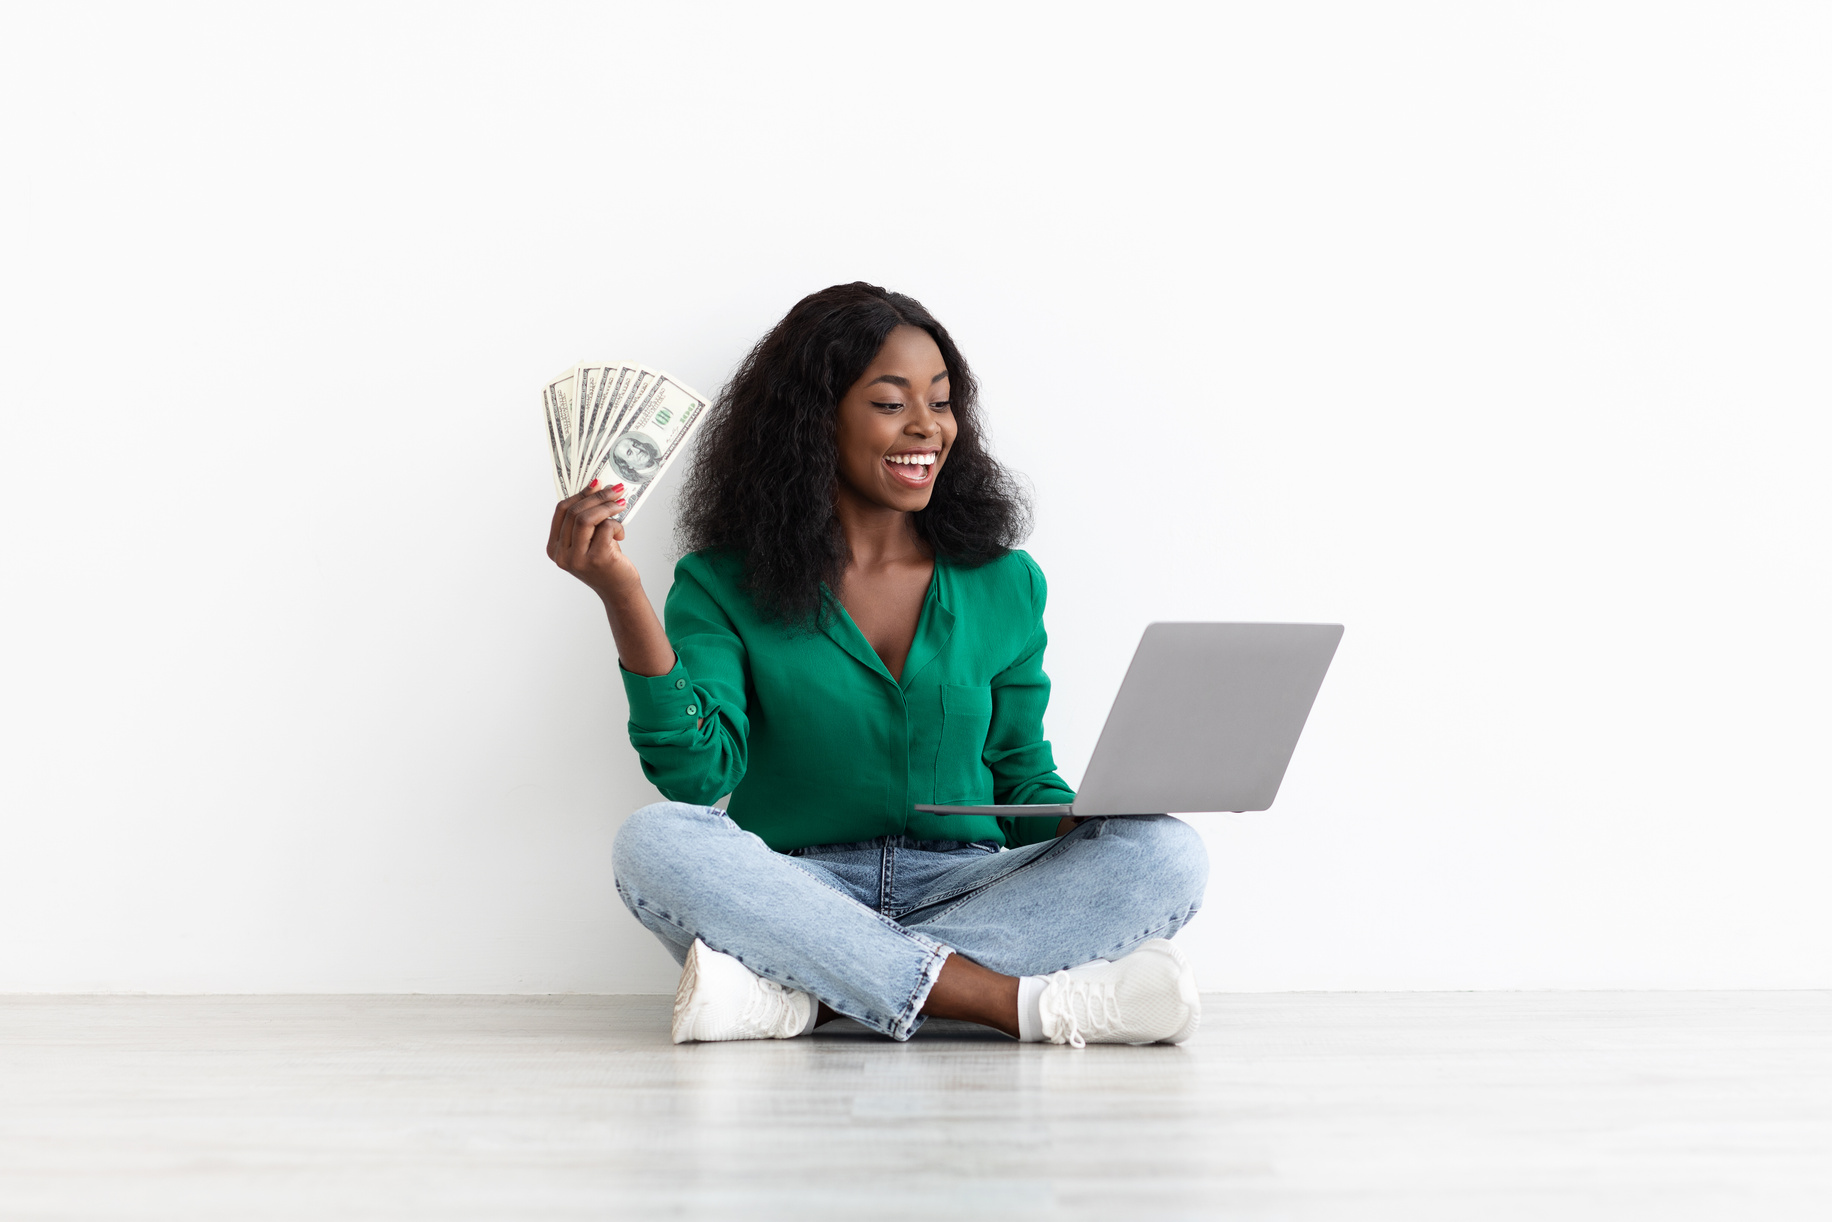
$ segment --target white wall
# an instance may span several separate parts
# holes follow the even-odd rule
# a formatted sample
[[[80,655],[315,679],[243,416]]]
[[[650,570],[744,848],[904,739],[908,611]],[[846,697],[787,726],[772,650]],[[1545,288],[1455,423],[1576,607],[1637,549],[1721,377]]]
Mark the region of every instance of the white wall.
[[[711,391],[755,337],[805,291],[859,277],[914,293],[946,320],[981,374],[997,447],[1037,488],[1035,553],[1052,579],[1052,736],[1069,779],[1079,776],[1139,629],[1152,618],[1341,619],[1349,631],[1275,810],[1199,818],[1215,862],[1208,910],[1189,933],[1205,988],[1832,986],[1827,763],[1827,393],[1832,25],[1823,6],[574,6],[318,5],[11,7],[1,36],[3,305],[4,767],[0,774],[0,990],[616,990],[671,988],[671,965],[614,899],[606,854],[622,814],[652,798],[623,736],[624,702],[595,600],[542,556],[550,498],[534,392],[543,376],[585,355],[641,358]],[[668,511],[651,509],[637,545],[658,598],[669,577]]]

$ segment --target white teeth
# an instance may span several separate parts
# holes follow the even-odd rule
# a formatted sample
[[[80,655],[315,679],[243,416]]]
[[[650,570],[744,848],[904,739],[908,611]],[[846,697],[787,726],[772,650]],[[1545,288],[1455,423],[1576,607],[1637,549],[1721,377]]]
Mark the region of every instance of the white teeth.
[[[937,456],[933,453],[919,453],[915,454],[897,455],[887,456],[890,462],[905,465],[917,465],[926,466],[934,463]]]

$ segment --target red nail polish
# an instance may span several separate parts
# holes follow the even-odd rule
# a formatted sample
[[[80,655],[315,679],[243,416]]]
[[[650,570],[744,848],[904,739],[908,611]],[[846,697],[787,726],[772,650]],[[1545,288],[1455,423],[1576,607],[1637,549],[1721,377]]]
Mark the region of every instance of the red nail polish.
[[[589,488],[596,488],[599,484],[600,481],[597,479],[593,479],[590,483]]]
[[[613,490],[620,491],[624,489],[624,484],[619,483],[613,486]]]

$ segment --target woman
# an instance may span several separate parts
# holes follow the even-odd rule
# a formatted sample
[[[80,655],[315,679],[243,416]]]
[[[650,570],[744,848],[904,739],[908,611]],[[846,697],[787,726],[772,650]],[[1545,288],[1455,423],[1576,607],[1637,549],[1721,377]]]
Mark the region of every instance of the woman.
[[[590,489],[558,504],[547,554],[602,598],[616,643],[630,706],[629,732],[648,776],[671,801],[642,808],[620,829],[612,857],[623,902],[684,966],[672,1027],[674,1041],[796,1037],[841,1014],[902,1041],[928,1016],[970,1020],[1028,1041],[1180,1042],[1195,1033],[1200,1005],[1190,967],[1169,940],[1197,911],[1206,879],[1206,852],[1190,827],[1167,816],[1083,820],[1003,819],[916,814],[912,804],[1052,804],[1072,801],[1043,738],[1044,576],[1018,543],[1027,524],[1023,498],[980,440],[974,378],[946,331],[915,299],[857,282],[807,296],[753,349],[719,399],[680,498],[685,554],[659,623],[621,543],[621,485]],[[729,814],[710,804],[729,793]]]

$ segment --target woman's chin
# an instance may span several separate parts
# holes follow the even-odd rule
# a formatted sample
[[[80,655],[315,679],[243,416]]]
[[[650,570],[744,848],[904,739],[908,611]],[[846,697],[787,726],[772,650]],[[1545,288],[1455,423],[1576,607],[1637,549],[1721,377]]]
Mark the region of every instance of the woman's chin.
[[[885,507],[904,512],[916,512],[926,508],[932,498],[933,485],[916,488],[904,486],[891,486],[882,490],[879,500]]]

